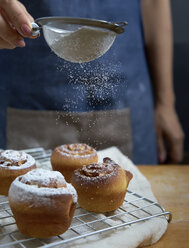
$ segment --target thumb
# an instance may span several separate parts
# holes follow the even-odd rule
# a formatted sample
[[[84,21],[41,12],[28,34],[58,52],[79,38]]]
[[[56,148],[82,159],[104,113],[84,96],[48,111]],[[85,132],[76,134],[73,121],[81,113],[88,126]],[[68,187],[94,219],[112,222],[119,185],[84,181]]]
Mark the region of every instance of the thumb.
[[[9,0],[11,1],[2,0],[1,2],[1,6],[0,6],[4,13],[5,13],[6,17],[11,25],[12,26],[24,37],[30,37],[32,34],[32,29],[30,24],[31,20],[29,13],[27,12],[25,8],[21,3],[16,0]]]
[[[158,157],[159,161],[161,164],[165,162],[167,157],[167,155],[166,148],[164,143],[163,134],[161,133],[160,132],[157,136],[157,141],[158,153]]]

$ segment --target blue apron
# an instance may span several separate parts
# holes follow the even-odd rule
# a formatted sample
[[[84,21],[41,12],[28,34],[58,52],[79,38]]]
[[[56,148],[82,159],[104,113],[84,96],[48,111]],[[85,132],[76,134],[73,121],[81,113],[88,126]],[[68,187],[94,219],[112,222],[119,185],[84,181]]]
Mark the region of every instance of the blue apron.
[[[4,50],[0,51],[0,73],[1,77],[0,92],[0,147],[6,147],[5,127],[6,125],[6,110],[7,106],[19,109],[34,110],[58,110],[78,112],[83,111],[91,111],[121,109],[129,106],[131,113],[131,118],[134,154],[134,163],[140,163],[153,164],[157,163],[156,144],[153,119],[153,105],[149,74],[146,61],[142,28],[140,2],[139,0],[71,0],[51,0],[31,1],[23,0],[22,2],[26,7],[30,14],[35,18],[46,16],[68,16],[99,19],[110,21],[128,21],[129,25],[126,28],[126,32],[118,36],[110,50],[102,57],[94,61],[82,65],[69,63],[59,58],[51,52],[44,39],[42,34],[37,40],[26,40],[27,47],[23,49],[17,48],[14,50]]]

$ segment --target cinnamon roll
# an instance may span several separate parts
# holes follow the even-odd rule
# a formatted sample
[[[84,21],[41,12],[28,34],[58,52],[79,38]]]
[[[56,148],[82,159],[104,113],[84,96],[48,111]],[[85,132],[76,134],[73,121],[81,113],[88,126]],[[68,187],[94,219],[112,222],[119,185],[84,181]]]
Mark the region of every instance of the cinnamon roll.
[[[70,182],[73,171],[85,165],[98,161],[98,158],[97,153],[95,149],[85,144],[66,144],[55,148],[51,156],[51,162],[53,170],[61,172],[64,176],[67,182]]]
[[[102,163],[93,163],[83,167],[81,169],[75,170],[72,176],[71,183],[75,188],[78,194],[78,202],[81,207],[89,211],[98,212],[102,213],[105,212],[113,211],[120,207],[123,203],[127,188],[130,181],[132,177],[131,173],[123,169],[117,164],[109,158],[104,158]]]
[[[16,178],[11,185],[9,192],[9,203],[18,227],[21,233],[32,237],[43,238],[61,234],[67,230],[71,223],[75,209],[77,200],[77,194],[73,186],[67,183],[61,173],[53,171],[49,171],[42,169],[35,169],[22,176]]]
[[[26,173],[31,170],[36,168],[36,166],[35,159],[30,155],[22,151],[9,150],[5,150],[0,152],[0,194],[8,196],[8,192],[10,185],[15,178]]]

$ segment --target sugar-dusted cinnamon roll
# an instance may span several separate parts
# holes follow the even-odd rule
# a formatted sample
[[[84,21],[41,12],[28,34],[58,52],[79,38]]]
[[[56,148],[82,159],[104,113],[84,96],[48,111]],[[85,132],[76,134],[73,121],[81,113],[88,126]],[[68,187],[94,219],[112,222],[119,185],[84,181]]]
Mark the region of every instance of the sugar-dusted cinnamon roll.
[[[35,159],[30,155],[26,153],[21,151],[9,150],[5,150],[0,152],[0,194],[3,195],[8,195],[8,191],[11,183],[16,177],[24,174],[31,170],[36,168],[36,166]]]
[[[21,233],[33,237],[43,238],[61,234],[67,230],[71,223],[75,209],[77,200],[77,194],[73,186],[67,183],[61,173],[53,171],[49,171],[41,169],[36,169],[31,171],[26,174],[15,179],[11,185],[9,192],[9,203],[18,227]]]
[[[123,203],[127,188],[128,184],[132,177],[131,173],[123,169],[117,164],[109,158],[104,158],[102,163],[93,163],[83,167],[81,169],[75,170],[72,176],[71,183],[75,188],[78,194],[78,202],[81,207],[89,211],[98,212],[107,212],[115,210],[120,207]]]
[[[70,182],[73,171],[85,165],[98,161],[98,158],[97,153],[95,149],[85,144],[79,144],[75,143],[77,144],[66,144],[55,148],[51,156],[51,162],[53,170],[61,172],[64,176],[67,182]]]

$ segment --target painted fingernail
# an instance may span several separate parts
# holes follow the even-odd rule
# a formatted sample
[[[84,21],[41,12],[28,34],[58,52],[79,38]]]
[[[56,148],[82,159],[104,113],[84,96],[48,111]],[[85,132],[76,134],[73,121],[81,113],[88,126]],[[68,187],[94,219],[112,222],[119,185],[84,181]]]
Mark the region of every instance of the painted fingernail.
[[[21,29],[23,33],[30,36],[31,34],[32,36],[32,31],[28,24],[22,24]]]
[[[24,40],[19,40],[15,42],[15,45],[18,47],[25,47],[25,43]]]

